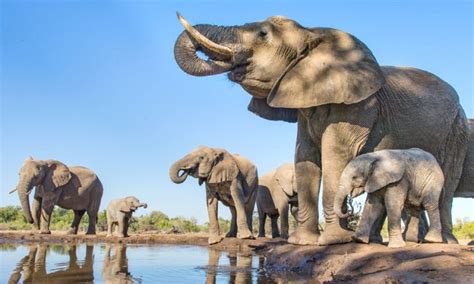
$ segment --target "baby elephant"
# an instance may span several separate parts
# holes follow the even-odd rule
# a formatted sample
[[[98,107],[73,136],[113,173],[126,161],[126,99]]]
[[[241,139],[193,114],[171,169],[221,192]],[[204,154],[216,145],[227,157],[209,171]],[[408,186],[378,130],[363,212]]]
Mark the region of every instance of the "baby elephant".
[[[444,177],[441,169],[435,158],[430,154],[418,148],[413,148],[406,150],[383,150],[361,155],[352,160],[346,167],[341,175],[339,187],[334,203],[336,214],[341,218],[347,217],[347,213],[343,215],[341,208],[347,196],[356,197],[360,195],[365,191],[368,195],[358,227],[353,236],[354,241],[368,243],[370,232],[375,220],[383,214],[386,209],[388,219],[389,239],[389,247],[401,247],[405,246],[401,230],[401,216],[404,206],[411,215],[419,216],[420,210],[426,209],[430,220],[429,230],[424,239],[427,242],[442,242],[440,215],[438,205],[444,182]]]
[[[121,199],[117,199],[111,200],[107,207],[107,223],[108,227],[107,236],[112,236],[113,226],[118,224],[118,237],[127,237],[128,229],[130,220],[132,216],[132,213],[140,207],[147,208],[147,203],[141,203],[137,198],[133,196],[129,196]]]

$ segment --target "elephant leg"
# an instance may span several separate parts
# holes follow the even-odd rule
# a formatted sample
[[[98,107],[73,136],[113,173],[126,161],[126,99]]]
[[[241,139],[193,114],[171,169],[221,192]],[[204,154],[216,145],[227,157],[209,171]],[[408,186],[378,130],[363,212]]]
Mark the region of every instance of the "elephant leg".
[[[456,238],[452,233],[452,204],[455,192],[458,186],[462,173],[465,158],[467,151],[467,145],[469,136],[467,132],[466,119],[464,112],[460,110],[452,127],[453,128],[445,145],[445,149],[450,152],[445,154],[444,158],[445,158],[441,166],[445,179],[443,191],[439,200],[439,206],[443,239],[449,244],[457,244],[458,242]]]
[[[226,235],[226,237],[230,237],[235,238],[237,235],[237,229],[236,212],[235,207],[229,207],[229,208],[231,212],[231,219],[230,230]]]
[[[443,242],[442,233],[442,229],[440,213],[438,206],[439,194],[441,192],[438,187],[428,191],[433,193],[427,197],[423,202],[423,206],[427,211],[429,218],[430,223],[428,232],[424,238],[424,241],[429,242],[435,243],[439,243]],[[438,192],[438,194],[435,193]]]
[[[125,237],[125,220],[126,219],[122,218],[118,220],[118,232],[117,236],[120,237]]]
[[[403,247],[406,245],[402,235],[401,226],[401,217],[406,198],[408,186],[408,182],[402,179],[398,184],[392,185],[387,186],[385,195],[384,199],[387,213],[388,220],[389,242],[388,247],[393,248]]]
[[[387,216],[386,211],[384,206],[382,206],[383,208],[381,213],[375,220],[372,226],[370,233],[369,242],[374,243],[381,243],[383,242],[383,238],[381,234],[382,229]]]
[[[406,209],[402,213],[402,217],[405,221],[405,229],[404,236],[406,241],[415,242],[420,242],[424,237],[427,231],[428,225],[424,211],[420,210]]]
[[[353,235],[352,239],[357,242],[368,243],[370,242],[370,238],[374,225],[380,217],[382,215],[384,215],[385,209],[382,196],[375,194],[368,194],[367,199],[365,203],[361,218],[358,225],[357,229]]]
[[[297,186],[299,207],[298,212],[298,224],[296,229],[288,239],[288,243],[303,245],[317,244],[320,235],[319,228],[318,202],[321,177],[321,165],[319,147],[312,140],[311,135],[308,131],[308,121],[302,115],[298,115],[298,129],[295,159],[295,177]]]
[[[112,220],[111,219],[107,213],[107,237],[108,237],[112,236],[113,228],[114,225]]]
[[[278,226],[278,215],[271,215],[270,217],[271,221],[272,233],[272,238],[276,238],[281,236],[280,233]],[[287,235],[286,238],[288,237]]]
[[[216,198],[210,194],[208,189],[206,189],[207,206],[209,222],[209,234],[208,243],[211,244],[215,244],[220,242],[223,238],[224,237],[220,236],[220,232],[218,220],[218,202],[217,198]]]
[[[41,211],[41,207],[42,199],[38,197],[35,196],[32,201],[31,209],[32,213],[33,223],[33,227],[35,231],[39,231],[40,229],[40,223]]]
[[[54,204],[52,202],[46,201],[43,199],[41,206],[40,228],[40,233],[43,234],[49,234],[51,233],[49,228],[50,224],[51,216],[54,208]]]
[[[248,225],[248,215],[246,211],[244,201],[245,199],[241,182],[238,178],[233,180],[230,187],[231,195],[235,205],[237,224],[237,238],[244,239],[249,239],[254,237]]]
[[[258,237],[264,238],[265,236],[265,230],[266,214],[265,214],[260,206],[258,206],[259,225],[259,230]]]
[[[128,234],[128,230],[130,222],[130,218],[125,218],[124,221],[124,237],[128,237],[129,236]]]
[[[85,210],[74,210],[74,218],[70,229],[68,232],[68,234],[77,234],[79,226],[81,219],[83,216],[85,212]]]
[[[286,204],[280,205],[278,211],[279,211],[280,225],[280,231],[281,237],[286,239],[288,238],[289,226],[288,213],[289,215],[289,207],[288,203],[284,203]],[[276,219],[278,218],[277,216]]]
[[[86,233],[88,235],[95,235],[96,233],[97,212],[97,210],[90,209],[92,210],[89,210],[88,208],[87,212],[89,219],[88,229]]]

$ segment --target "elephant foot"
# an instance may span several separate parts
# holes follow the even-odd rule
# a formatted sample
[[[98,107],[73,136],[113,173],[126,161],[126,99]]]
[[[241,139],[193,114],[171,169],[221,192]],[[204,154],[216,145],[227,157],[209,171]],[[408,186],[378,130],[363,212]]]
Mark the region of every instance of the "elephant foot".
[[[41,229],[40,234],[51,234],[51,231],[49,230],[42,230]]]
[[[433,231],[430,230],[426,235],[424,239],[424,242],[433,243],[442,243],[443,241],[443,239],[441,233]]]
[[[112,237],[112,234],[108,233],[106,236],[107,238]]]
[[[223,237],[219,235],[215,235],[213,236],[209,236],[208,241],[208,243],[209,245],[216,244],[222,241],[223,239]]]
[[[86,235],[95,235],[96,234],[95,230],[88,230],[86,233]]]
[[[251,230],[246,230],[242,232],[238,232],[237,234],[237,238],[242,239],[255,239],[253,235],[250,231]]]
[[[297,228],[289,237],[288,239],[288,243],[299,245],[316,245],[318,244],[318,240],[320,237],[319,233],[310,231],[310,230],[302,228]]]
[[[406,245],[405,241],[401,237],[399,238],[394,238],[396,239],[390,238],[389,240],[388,247],[391,248],[398,248],[405,247]]]
[[[365,244],[369,243],[369,237],[366,235],[355,233],[352,236],[352,240],[355,242],[361,243],[365,243]]]
[[[442,234],[443,238],[443,242],[444,241],[449,244],[458,244],[458,242],[455,236],[450,232],[448,233],[444,233]]]
[[[320,237],[318,243],[321,246],[336,244],[339,244],[348,243],[352,241],[352,237],[353,231],[348,230],[343,228],[338,225],[328,225],[323,232]]]
[[[237,233],[233,231],[229,231],[225,236],[227,238],[235,238],[237,235]]]
[[[76,235],[78,230],[77,228],[70,228],[67,232],[67,234]]]
[[[272,235],[272,238],[277,238],[279,237],[284,239],[288,239],[289,236],[286,234],[280,234],[282,235],[278,234],[274,234],[276,235]]]
[[[265,238],[265,234],[259,233],[258,236],[258,238]]]

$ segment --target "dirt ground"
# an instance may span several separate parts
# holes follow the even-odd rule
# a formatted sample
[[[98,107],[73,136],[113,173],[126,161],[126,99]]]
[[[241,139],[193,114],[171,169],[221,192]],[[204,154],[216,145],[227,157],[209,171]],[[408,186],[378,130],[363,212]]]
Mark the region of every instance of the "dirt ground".
[[[312,282],[323,282],[338,283],[342,282],[361,283],[411,283],[415,282],[436,283],[474,283],[474,245],[469,245],[424,244],[408,243],[407,247],[400,249],[390,249],[384,245],[378,244],[365,245],[353,243],[321,247],[317,246],[297,246],[288,244],[282,239],[274,239],[260,238],[253,240],[241,240],[233,238],[226,238],[221,243],[211,246],[219,250],[252,250],[257,254],[266,256],[265,268],[267,272],[291,280],[307,280],[311,278]],[[126,238],[107,238],[103,232],[95,236],[79,235],[67,235],[63,232],[54,232],[50,235],[33,234],[28,231],[0,231],[0,243],[14,242],[19,243],[37,242],[60,243],[108,242],[130,244],[178,244],[207,246],[207,234],[203,233],[189,234],[170,234],[144,233]],[[465,244],[469,241],[462,241]]]

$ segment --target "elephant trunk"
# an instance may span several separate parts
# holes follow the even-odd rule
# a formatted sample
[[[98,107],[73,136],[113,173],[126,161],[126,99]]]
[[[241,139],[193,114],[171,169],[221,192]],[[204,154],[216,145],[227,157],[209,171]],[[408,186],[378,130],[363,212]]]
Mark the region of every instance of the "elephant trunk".
[[[347,213],[342,213],[342,207],[344,203],[346,198],[349,194],[351,190],[351,186],[344,186],[340,185],[336,194],[334,202],[334,210],[336,214],[339,218],[345,218],[349,216],[350,215],[347,211]]]
[[[20,201],[23,211],[24,215],[28,223],[33,223],[33,220],[30,207],[29,198],[29,194],[33,186],[32,185],[31,181],[21,178],[19,183],[17,187],[17,190]]]
[[[171,167],[169,172],[169,176],[172,181],[177,184],[183,183],[186,179],[188,177],[189,173],[192,168],[190,165],[191,163],[189,155],[188,155],[183,158],[175,162]]]
[[[230,27],[226,27],[210,25],[200,25],[192,26],[178,14],[178,18],[183,25],[185,29],[179,36],[175,44],[174,51],[175,59],[177,63],[183,71],[191,75],[198,76],[205,76],[223,73],[231,70],[233,66],[233,55],[234,53],[232,49],[222,44],[224,42],[229,44],[236,43],[237,37],[234,29]],[[197,55],[197,51],[201,51],[209,57],[207,61]]]
[[[139,205],[138,207],[148,208],[146,207],[148,206],[147,203],[139,203]]]

